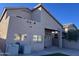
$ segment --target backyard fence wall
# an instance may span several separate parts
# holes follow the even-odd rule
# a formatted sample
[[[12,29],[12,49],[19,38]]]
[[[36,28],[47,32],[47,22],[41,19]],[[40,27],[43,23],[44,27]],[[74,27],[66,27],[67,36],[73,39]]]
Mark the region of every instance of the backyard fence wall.
[[[63,44],[62,42],[63,48],[77,49],[79,49],[79,40],[77,41],[69,41],[65,39],[63,39]]]

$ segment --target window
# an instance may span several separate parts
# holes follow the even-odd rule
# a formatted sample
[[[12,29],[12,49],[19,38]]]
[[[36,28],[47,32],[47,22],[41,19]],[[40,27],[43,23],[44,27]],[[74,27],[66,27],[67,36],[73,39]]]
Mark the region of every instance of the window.
[[[15,36],[15,40],[20,40],[21,38],[22,37],[18,34],[13,35]]]
[[[33,35],[33,41],[36,42],[42,42],[42,36],[38,35]]]
[[[26,34],[22,34],[21,37],[21,41],[23,41],[26,37],[27,39],[27,35]]]
[[[40,43],[42,41],[42,37],[40,36],[37,37],[37,38]]]
[[[33,41],[35,41],[36,43],[37,39],[37,35],[34,35],[33,37]]]
[[[22,18],[21,16],[17,16],[15,17]]]
[[[36,22],[33,23],[36,24]]]
[[[18,40],[24,41],[25,38],[27,38],[27,35],[25,34],[15,34],[14,36],[16,37],[13,39]]]

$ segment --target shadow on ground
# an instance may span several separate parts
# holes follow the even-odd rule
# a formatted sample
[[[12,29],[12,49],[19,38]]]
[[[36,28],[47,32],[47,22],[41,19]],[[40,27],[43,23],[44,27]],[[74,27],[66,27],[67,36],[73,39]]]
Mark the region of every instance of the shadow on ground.
[[[56,53],[54,54],[42,55],[45,56],[70,56],[65,54],[60,53]]]

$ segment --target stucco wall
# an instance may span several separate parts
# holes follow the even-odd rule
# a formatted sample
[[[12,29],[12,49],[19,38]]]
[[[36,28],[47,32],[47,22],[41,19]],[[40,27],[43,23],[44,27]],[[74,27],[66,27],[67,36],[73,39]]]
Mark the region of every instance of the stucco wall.
[[[16,9],[9,9],[7,10],[8,14],[8,15],[12,16],[16,16],[14,17],[18,16],[22,17],[24,19],[31,19],[31,11],[25,8],[24,10],[24,8],[20,9],[18,8],[14,8]]]
[[[10,16],[9,28],[8,33],[8,41],[10,38],[10,41],[14,41],[14,37],[15,39],[14,34],[25,34],[29,33],[30,29],[27,27],[29,27],[27,23],[26,19],[22,19],[12,16]],[[24,42],[27,40],[28,40],[27,38]],[[26,25],[27,25],[27,26],[26,27]],[[28,36],[27,37],[28,39]],[[27,41],[27,43],[28,43],[28,42]]]
[[[10,18],[7,13],[8,12],[6,12],[0,23],[0,38],[5,39],[7,38],[7,34],[8,28],[9,18]]]
[[[6,42],[8,30],[9,20],[10,18],[8,14],[6,13],[8,12],[5,12],[3,18],[1,19],[0,26],[0,50],[3,52],[5,52],[6,46]]]
[[[41,7],[39,8],[38,9],[33,11],[32,14],[32,20],[34,20],[38,22],[41,22]]]
[[[17,16],[16,14],[18,13],[19,16],[21,14],[22,15],[22,13],[21,12],[17,12],[16,13],[14,11],[11,11],[11,14],[9,13],[9,15],[12,15],[10,16],[10,22],[9,21],[8,40],[7,41],[8,43],[12,43],[17,41],[14,40],[14,35],[16,32],[17,34],[20,33],[20,34],[27,34],[27,38],[24,41],[22,41],[23,43],[21,44],[28,45],[32,47],[32,50],[42,50],[44,45],[43,42],[40,43],[38,43],[37,42],[35,43],[35,42],[33,42],[33,35],[41,35],[42,36],[44,35],[44,31],[41,23],[39,22],[31,20],[31,18],[26,18],[25,20],[24,18],[17,18],[16,16]],[[38,13],[38,14],[35,15],[34,17],[37,15],[39,15],[39,13],[37,11],[36,12],[34,11],[33,14]],[[30,21],[31,22],[31,24],[26,21]],[[31,15],[28,15],[28,17],[31,17]],[[35,22],[36,24],[33,23]],[[22,17],[24,17],[23,15]],[[23,14],[24,14],[24,13]],[[16,16],[15,16],[16,15]],[[26,16],[26,15],[25,15]],[[34,19],[34,18],[33,18]]]
[[[41,17],[41,9],[40,11],[41,8],[42,7],[39,8],[36,10],[32,12],[32,21],[33,19],[35,23],[36,21],[36,24],[32,24],[32,30],[31,28],[32,35],[41,35],[42,37],[42,42],[33,42],[33,40],[32,41],[32,49],[35,50],[43,50],[44,48],[44,29]],[[33,37],[31,38],[33,39]]]
[[[47,13],[43,8],[41,11],[42,15],[41,13],[42,17],[41,16],[42,20],[43,24],[44,23],[45,28],[53,29],[60,30],[61,32],[62,29],[60,25]]]

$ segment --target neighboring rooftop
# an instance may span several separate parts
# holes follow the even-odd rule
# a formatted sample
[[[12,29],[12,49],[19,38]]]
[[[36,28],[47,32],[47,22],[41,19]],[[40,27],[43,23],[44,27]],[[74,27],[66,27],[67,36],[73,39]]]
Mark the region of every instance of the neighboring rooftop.
[[[77,29],[78,29],[75,24],[71,23],[67,23],[69,24],[65,24],[64,23],[63,28],[68,28],[72,26]]]

